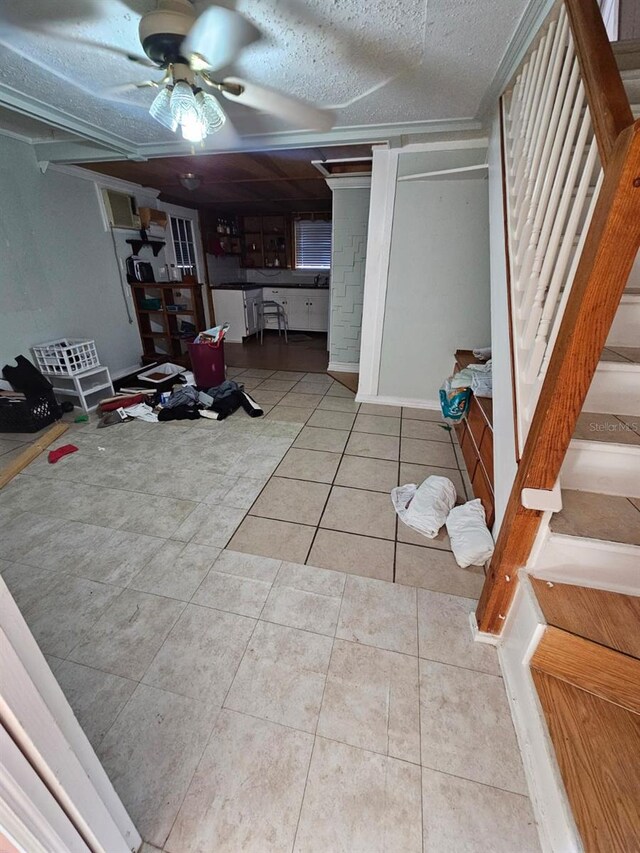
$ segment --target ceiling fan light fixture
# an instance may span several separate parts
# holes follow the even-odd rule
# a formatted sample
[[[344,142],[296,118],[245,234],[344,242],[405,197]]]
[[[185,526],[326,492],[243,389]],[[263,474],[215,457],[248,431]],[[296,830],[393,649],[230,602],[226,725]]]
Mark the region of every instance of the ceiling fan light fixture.
[[[198,111],[197,104],[193,90],[190,84],[183,80],[179,80],[174,84],[170,102],[171,114],[179,126],[192,125],[198,120]]]
[[[165,87],[160,90],[154,99],[149,109],[150,115],[161,124],[175,133],[178,123],[174,117],[171,108],[171,100],[172,94],[170,89]]]
[[[198,91],[195,96],[201,121],[203,122],[206,129],[206,134],[214,133],[221,130],[226,121],[226,114],[215,97],[202,91]]]
[[[184,173],[179,176],[179,180],[183,187],[191,191],[197,189],[201,184],[201,178],[194,173],[188,172],[189,173]]]
[[[182,137],[189,142],[196,143],[203,141],[207,134],[206,126],[200,117],[193,118],[189,117],[190,118],[181,124],[181,129]]]

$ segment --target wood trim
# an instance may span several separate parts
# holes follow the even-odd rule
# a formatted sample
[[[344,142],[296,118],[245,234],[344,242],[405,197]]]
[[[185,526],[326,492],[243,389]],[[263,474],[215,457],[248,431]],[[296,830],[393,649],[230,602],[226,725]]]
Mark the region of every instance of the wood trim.
[[[524,488],[552,490],[555,485],[578,419],[626,285],[640,242],[640,120],[619,135],[607,169],[538,402],[508,502],[493,556],[476,613],[479,630],[488,633],[500,633],[515,590],[514,580],[519,569],[526,565],[540,524],[541,512],[523,508],[520,495]]]
[[[547,623],[605,646],[640,659],[640,595],[628,595],[612,591],[559,582],[549,579],[530,576],[530,582]]]
[[[64,423],[57,423],[48,429],[46,433],[18,455],[8,466],[0,471],[0,490],[4,487],[28,465],[34,460],[53,442],[68,430],[70,424]]]
[[[531,660],[531,670],[545,673],[634,713],[640,715],[640,662],[634,658],[554,627],[547,627]]]
[[[603,168],[607,169],[614,154],[614,148],[619,135],[634,122],[627,95],[625,91],[597,0],[564,0],[591,115]]]

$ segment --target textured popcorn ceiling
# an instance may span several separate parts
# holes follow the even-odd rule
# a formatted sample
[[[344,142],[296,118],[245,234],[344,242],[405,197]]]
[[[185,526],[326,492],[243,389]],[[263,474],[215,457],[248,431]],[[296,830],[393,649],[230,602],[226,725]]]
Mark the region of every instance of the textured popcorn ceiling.
[[[474,117],[526,5],[524,0],[355,0],[238,0],[236,7],[259,25],[266,39],[244,51],[239,61],[225,72],[261,82],[324,106],[339,106],[337,127],[369,126]],[[176,140],[146,114],[154,90],[141,90],[115,100],[104,97],[104,88],[126,82],[162,76],[109,53],[74,42],[74,38],[90,39],[140,53],[137,30],[140,13],[154,7],[153,0],[93,0],[93,19],[48,23],[46,35],[11,26],[0,30],[0,82],[13,92],[23,93],[72,117],[137,145]],[[287,130],[283,123],[224,100],[224,106],[241,135]],[[13,10],[18,21],[33,20],[40,10],[52,9],[52,0],[2,0],[3,6]],[[57,40],[56,33],[70,37],[69,41]]]

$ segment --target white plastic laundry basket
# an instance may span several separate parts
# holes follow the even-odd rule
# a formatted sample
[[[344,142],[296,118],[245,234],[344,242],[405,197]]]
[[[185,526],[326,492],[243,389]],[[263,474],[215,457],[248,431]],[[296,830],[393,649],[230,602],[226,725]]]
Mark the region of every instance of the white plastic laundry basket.
[[[92,369],[100,365],[94,341],[74,339],[61,339],[41,344],[31,347],[38,367],[43,374],[73,376]]]

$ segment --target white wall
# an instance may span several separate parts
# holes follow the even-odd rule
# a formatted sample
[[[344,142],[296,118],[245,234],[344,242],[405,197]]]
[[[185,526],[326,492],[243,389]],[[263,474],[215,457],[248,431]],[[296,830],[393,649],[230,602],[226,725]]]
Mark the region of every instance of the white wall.
[[[489,235],[487,179],[484,171],[421,180],[398,181],[396,187],[378,385],[378,396],[436,403],[441,382],[452,372],[454,350],[490,345]],[[483,163],[485,150],[472,149],[452,152],[399,153],[398,176]]]
[[[494,481],[496,518],[494,528],[494,536],[499,529],[517,470],[514,424],[514,409],[509,332],[510,323],[507,296],[507,263],[504,234],[504,216],[499,116],[496,114],[492,125],[488,151],[489,179],[490,265],[491,289],[492,361],[494,437]]]
[[[331,307],[329,340],[330,364],[346,369],[358,370],[360,354],[363,300],[370,198],[370,179],[333,178],[328,182],[332,189],[333,196],[332,221]]]
[[[0,206],[0,368],[20,354],[31,358],[30,347],[38,343],[63,337],[84,337],[95,340],[101,361],[114,374],[139,364],[142,349],[127,283],[129,314],[122,287],[118,259],[132,254],[125,238],[135,236],[134,232],[105,230],[95,182],[51,168],[43,175],[38,168],[32,148],[25,143],[0,135],[0,184],[2,191]],[[197,216],[194,211],[156,202],[155,193],[140,188],[135,194],[138,203],[169,210],[175,214]],[[157,278],[160,265],[174,261],[169,248],[154,259],[149,249],[142,249],[141,256],[153,262]],[[199,242],[199,229],[195,226],[201,272],[205,273]]]

